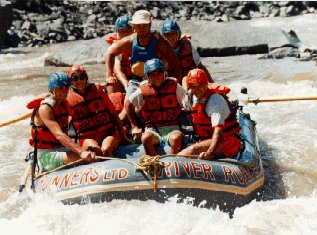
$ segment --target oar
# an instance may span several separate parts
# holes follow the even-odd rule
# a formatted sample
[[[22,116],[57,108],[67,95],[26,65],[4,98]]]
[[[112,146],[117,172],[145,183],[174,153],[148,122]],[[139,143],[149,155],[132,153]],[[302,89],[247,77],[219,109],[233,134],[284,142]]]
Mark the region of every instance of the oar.
[[[252,103],[257,104],[261,102],[279,102],[296,101],[313,100],[317,100],[317,96],[314,96],[310,97],[287,97],[265,98],[249,99],[248,98],[247,103]]]
[[[27,113],[29,114],[25,114],[21,116],[11,120],[1,123],[0,122],[0,127],[7,126],[11,124],[15,123],[19,121],[24,120],[30,117],[31,117],[32,113]]]

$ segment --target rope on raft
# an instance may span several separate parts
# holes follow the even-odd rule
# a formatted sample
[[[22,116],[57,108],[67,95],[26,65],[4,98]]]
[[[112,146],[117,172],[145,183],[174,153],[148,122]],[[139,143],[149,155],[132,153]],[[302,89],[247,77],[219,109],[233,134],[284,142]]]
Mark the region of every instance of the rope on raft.
[[[161,165],[159,161],[163,156],[155,156],[143,155],[139,160],[138,166],[138,170],[141,170],[147,172],[148,175],[152,177],[153,182],[153,186],[154,192],[157,192],[157,178],[158,174],[162,171],[162,163]]]

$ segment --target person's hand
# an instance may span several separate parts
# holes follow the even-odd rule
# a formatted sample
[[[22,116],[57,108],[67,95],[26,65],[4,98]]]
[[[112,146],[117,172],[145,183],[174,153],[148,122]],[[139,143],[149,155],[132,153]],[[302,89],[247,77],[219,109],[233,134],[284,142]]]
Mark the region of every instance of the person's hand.
[[[134,141],[139,140],[141,139],[142,133],[142,129],[138,127],[133,127],[131,131],[132,136]]]
[[[208,152],[202,152],[200,153],[198,158],[201,159],[207,160],[211,160],[212,158],[212,157],[211,153],[207,151]]]
[[[87,151],[82,151],[80,155],[80,159],[81,158],[88,162],[93,161],[91,160],[95,159],[96,154],[95,152]]]
[[[106,79],[106,84],[109,85],[116,83],[117,81],[116,77],[112,76],[108,77]]]

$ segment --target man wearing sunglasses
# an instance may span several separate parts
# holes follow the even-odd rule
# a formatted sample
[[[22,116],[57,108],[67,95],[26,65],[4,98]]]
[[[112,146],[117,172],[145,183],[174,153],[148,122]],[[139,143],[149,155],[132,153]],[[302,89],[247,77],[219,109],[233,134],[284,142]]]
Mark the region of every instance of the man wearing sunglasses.
[[[110,100],[107,94],[102,86],[91,83],[88,82],[88,76],[86,71],[82,65],[74,65],[69,68],[67,72],[71,79],[71,88],[67,98],[69,105],[69,111],[72,118],[73,125],[79,137],[79,143],[84,149],[96,152],[96,154],[111,157],[121,142],[124,143],[132,143],[127,137],[125,133],[120,120],[114,106]]]

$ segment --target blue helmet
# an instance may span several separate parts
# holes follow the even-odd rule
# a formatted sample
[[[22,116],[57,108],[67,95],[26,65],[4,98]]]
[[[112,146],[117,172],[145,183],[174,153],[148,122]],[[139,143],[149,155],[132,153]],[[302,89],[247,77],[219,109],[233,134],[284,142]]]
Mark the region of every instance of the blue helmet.
[[[131,18],[125,15],[123,16],[121,16],[116,19],[115,24],[115,29],[116,31],[120,29],[129,28],[131,28],[131,26],[127,23],[132,20],[131,19]]]
[[[62,72],[56,72],[49,75],[49,80],[48,87],[50,92],[53,92],[56,87],[64,87],[62,86],[70,87],[71,83],[71,79],[70,78],[66,73]]]
[[[180,37],[181,33],[181,30],[179,26],[175,20],[171,19],[168,19],[163,22],[162,31],[163,35],[164,33],[173,32],[177,32],[179,35]]]
[[[150,60],[149,61],[148,59],[144,65],[144,71],[145,75],[146,75],[156,70],[159,70],[164,71],[165,69],[165,67],[163,63],[160,59],[156,58]]]

